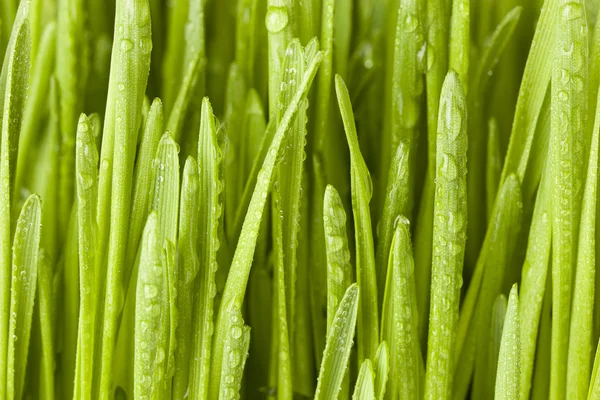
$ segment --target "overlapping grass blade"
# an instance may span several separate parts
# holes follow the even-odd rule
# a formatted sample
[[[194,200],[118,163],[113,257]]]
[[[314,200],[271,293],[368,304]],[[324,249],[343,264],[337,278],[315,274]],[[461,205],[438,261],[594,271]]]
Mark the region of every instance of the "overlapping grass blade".
[[[272,182],[275,165],[279,158],[280,149],[286,132],[289,128],[293,119],[299,108],[299,104],[306,95],[322,59],[322,52],[316,52],[312,59],[307,60],[307,68],[302,78],[301,83],[276,129],[274,136],[257,178],[257,184],[254,190],[234,255],[231,268],[223,294],[216,326],[213,349],[214,353],[211,369],[211,379],[209,395],[218,393],[218,386],[221,376],[221,368],[217,360],[221,360],[223,352],[223,342],[228,323],[224,318],[224,314],[228,309],[241,307],[247,283],[260,225],[269,188]]]
[[[315,400],[337,398],[342,386],[342,382],[349,362],[350,352],[352,348],[356,325],[359,300],[359,286],[355,283],[349,286],[340,302],[332,322],[331,328],[327,336],[327,341],[319,376],[315,396]]]
[[[352,399],[355,400],[374,400],[377,398],[375,397],[374,376],[375,374],[370,359],[365,359],[362,363],[356,383],[354,393]]]
[[[379,343],[379,316],[377,293],[377,287],[374,250],[369,202],[373,191],[370,175],[360,151],[352,108],[347,88],[341,76],[336,75],[335,82],[337,97],[351,156],[352,205],[355,223],[356,257],[356,269],[357,281],[361,289],[361,298],[358,322],[358,360],[374,357]]]
[[[216,119],[213,114],[210,101],[206,97],[203,101],[198,145],[199,193],[200,206],[198,213],[198,233],[200,241],[197,246],[200,265],[198,286],[199,290],[195,296],[194,335],[192,342],[192,357],[190,381],[190,396],[202,398],[208,395],[211,363],[212,359],[212,336],[214,320],[214,298],[216,293],[215,274],[218,268],[217,255],[220,245],[218,230],[223,210],[221,193],[222,189],[222,176],[221,165],[222,159],[220,143],[217,136]]]
[[[41,229],[41,201],[38,195],[31,195],[25,203],[17,221],[13,245],[12,274],[10,295],[10,316],[8,330],[8,348],[6,366],[7,370],[6,381],[6,397],[18,399],[22,398],[28,357],[29,341],[32,321],[34,300],[36,292]]]
[[[22,110],[25,100],[26,90],[29,72],[29,62],[30,40],[28,24],[26,19],[29,9],[29,0],[24,0],[19,7],[5,55],[0,78],[0,110],[2,108],[0,146],[0,179],[2,183],[0,187],[0,351],[0,360],[5,360],[7,355],[10,300],[11,264],[11,227],[15,225],[11,220],[11,183],[14,178],[13,169],[16,164],[15,155],[19,138]],[[4,378],[0,378],[0,398],[6,397],[6,383]],[[0,377],[6,377],[6,364],[0,361]]]
[[[410,235],[410,224],[406,217],[399,215],[395,223],[393,239],[389,254],[389,265],[385,289],[384,311],[382,319],[382,331],[383,339],[390,343],[390,373],[391,377],[387,391],[390,398],[419,398],[423,392],[423,363],[419,344],[418,329],[418,320],[414,274],[414,265]]]
[[[516,283],[511,290],[507,308],[499,355],[495,394],[494,398],[501,400],[515,399],[519,398],[520,388],[520,341],[519,318],[519,302]]]
[[[223,378],[221,381],[219,393],[219,399],[228,400],[235,400],[241,398],[239,393],[241,388],[244,368],[248,353],[250,338],[250,328],[244,324],[240,310],[232,310],[229,316],[230,322],[230,329],[226,336],[224,348],[226,356],[222,361],[222,370]]]

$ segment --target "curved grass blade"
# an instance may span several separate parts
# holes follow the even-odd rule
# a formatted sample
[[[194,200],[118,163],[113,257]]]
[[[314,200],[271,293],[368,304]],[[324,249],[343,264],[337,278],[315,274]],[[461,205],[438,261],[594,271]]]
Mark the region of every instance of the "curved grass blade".
[[[383,339],[390,343],[390,378],[388,394],[391,398],[421,398],[423,390],[423,366],[419,344],[418,329],[418,321],[414,275],[414,263],[412,253],[410,233],[410,224],[406,217],[399,215],[395,222],[394,235],[389,254],[389,266],[385,290],[384,311],[382,323]]]
[[[307,61],[307,68],[302,78],[301,84],[292,99],[276,129],[273,139],[257,178],[257,183],[252,196],[236,249],[224,290],[216,326],[214,341],[215,345],[211,373],[210,395],[216,396],[221,375],[219,360],[222,358],[225,333],[228,327],[228,322],[223,318],[227,309],[234,308],[240,308],[242,303],[249,276],[251,265],[268,191],[272,181],[275,167],[285,134],[289,128],[302,100],[306,95],[322,59],[322,52],[316,52],[312,58]]]
[[[404,142],[400,142],[398,146],[388,174],[388,182],[382,214],[377,229],[378,240],[376,249],[377,283],[377,288],[385,288],[387,273],[388,275],[388,263],[391,245],[395,233],[394,225],[397,220],[398,215],[407,215],[408,209],[406,204],[411,192],[410,190],[409,173],[410,146]],[[380,289],[379,302],[383,302],[383,293]]]
[[[240,391],[242,383],[244,368],[248,353],[250,338],[250,328],[244,324],[240,310],[230,310],[229,321],[230,329],[226,337],[224,348],[226,356],[222,359],[222,373],[224,378],[221,381],[219,393],[219,400],[235,400],[240,398]]]
[[[221,244],[219,240],[219,226],[223,210],[222,197],[222,154],[217,135],[216,121],[208,98],[203,98],[198,146],[199,190],[200,205],[198,215],[198,232],[200,240],[198,247],[198,254],[200,265],[198,286],[199,290],[194,300],[195,305],[194,328],[190,384],[190,396],[201,398],[208,396],[212,350],[212,335],[214,323],[214,297],[216,293],[215,275],[218,267],[217,254]]]
[[[454,352],[459,310],[460,288],[462,281],[462,270],[466,237],[467,206],[466,201],[466,159],[467,143],[466,120],[466,100],[460,79],[455,71],[449,71],[442,89],[436,151],[436,191],[434,212],[432,281],[431,286],[431,304],[426,375],[425,380],[425,399],[450,398],[453,380],[452,356]]]
[[[334,317],[330,331],[327,336],[327,340],[319,375],[315,396],[315,400],[330,399],[336,399],[340,391],[349,360],[355,332],[357,318],[359,298],[359,286],[354,282],[346,291],[341,301]]]
[[[148,0],[117,0],[116,7],[115,28],[104,133],[113,144],[112,155],[107,162],[112,163],[112,183],[110,199],[110,224],[108,242],[106,283],[103,300],[101,356],[97,399],[105,400],[112,396],[111,386],[114,348],[117,331],[117,322],[124,300],[122,284],[128,231],[135,148],[137,133],[141,117],[141,109],[150,66],[150,55],[152,46],[150,12]],[[101,209],[98,215],[103,216],[105,211]]]
[[[351,160],[352,206],[356,226],[355,231],[357,245],[356,250],[356,259],[357,281],[361,289],[361,298],[358,322],[358,357],[360,361],[366,358],[374,358],[379,342],[379,318],[374,251],[369,203],[372,193],[372,181],[368,170],[360,151],[349,93],[343,79],[336,74],[335,82],[337,97],[350,151]]]
[[[596,400],[600,399],[600,380],[597,375],[598,371],[600,367],[600,360],[599,353],[597,347],[596,351],[591,379],[590,383],[589,392],[587,398],[589,400]],[[600,347],[600,342],[599,345]]]
[[[25,203],[17,221],[13,247],[10,313],[8,332],[9,337],[8,346],[6,387],[7,398],[13,398],[18,399],[22,398],[28,357],[29,341],[33,312],[33,307],[37,283],[38,263],[41,228],[41,199],[36,195],[31,195]]]
[[[505,295],[501,294],[496,299],[492,308],[491,329],[488,359],[488,375],[489,383],[485,383],[490,387],[495,387],[495,383],[498,369],[498,361],[500,350],[505,319],[506,318],[507,304],[507,300]]]
[[[354,393],[352,399],[355,400],[375,400],[374,383],[374,373],[371,361],[369,359],[365,359],[362,364],[359,373],[356,384]]]
[[[571,313],[567,373],[567,398],[585,398],[588,390],[592,357],[594,297],[596,269],[596,225],[598,170],[598,152],[600,129],[600,110],[597,105],[590,147],[584,191],[583,196],[576,268]],[[597,100],[596,104],[600,104]]]
[[[583,179],[583,161],[585,157],[585,135],[587,131],[587,122],[588,92],[586,88],[588,77],[588,64],[582,60],[588,60],[587,25],[583,1],[561,2],[561,12],[556,24],[556,39],[554,49],[551,92],[551,129],[550,148],[552,191],[552,288],[553,292],[552,321],[551,385],[550,396],[554,399],[564,399],[566,388],[570,312],[572,293],[572,282],[576,259],[577,237],[581,203],[581,183]]]
[[[179,265],[177,289],[178,293],[177,297],[179,321],[177,328],[177,345],[175,357],[175,367],[173,383],[173,400],[183,399],[188,389],[188,382],[190,374],[190,358],[192,351],[192,331],[194,303],[194,283],[200,267],[197,251],[199,219],[199,177],[198,166],[194,158],[189,157],[186,162],[183,173],[181,192],[181,200],[179,218],[178,253],[178,261]]]
[[[76,393],[76,397],[82,399],[91,399],[94,357],[94,344],[97,289],[96,284],[99,274],[95,268],[95,257],[94,248],[97,231],[96,222],[96,205],[98,190],[98,155],[92,126],[86,115],[82,114],[79,119],[77,130],[76,149],[76,193],[77,197],[79,271],[80,293],[78,339],[78,364],[77,373],[79,377],[79,382],[80,393]]]
[[[520,392],[520,364],[521,360],[520,355],[519,299],[518,298],[517,286],[515,283],[510,292],[500,348],[496,381],[495,395],[494,398],[500,400],[505,400],[518,399]]]
[[[20,4],[5,55],[0,78],[0,111],[2,109],[0,147],[0,204],[0,360],[6,360],[7,355],[10,299],[11,265],[11,227],[15,225],[11,220],[11,183],[14,178],[13,171],[16,162],[15,158],[21,125],[22,110],[25,100],[29,71],[30,38],[27,17],[29,10],[29,0],[24,0]],[[5,362],[0,362],[0,398],[6,398],[6,366]]]

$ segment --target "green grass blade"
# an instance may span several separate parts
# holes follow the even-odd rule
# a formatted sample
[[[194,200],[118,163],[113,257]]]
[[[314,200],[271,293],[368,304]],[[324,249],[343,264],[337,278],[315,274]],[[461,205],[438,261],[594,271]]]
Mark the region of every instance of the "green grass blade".
[[[468,91],[470,51],[470,4],[471,0],[452,0],[452,10],[450,23],[449,40],[449,67],[457,72],[464,88],[466,94]]]
[[[560,0],[545,0],[545,6],[541,11],[523,74],[521,86],[518,97],[509,145],[502,173],[502,183],[510,173],[516,173],[520,181],[524,181],[525,174],[530,160],[536,128],[552,72],[552,57],[555,40],[556,22],[559,12]]]
[[[382,341],[377,351],[375,358],[375,378],[374,383],[376,398],[379,400],[383,400],[386,392],[387,384],[389,376],[389,356],[387,343],[384,341]]]
[[[520,339],[519,316],[519,302],[516,283],[511,290],[508,302],[498,361],[498,368],[494,398],[500,400],[507,400],[519,398],[520,388]]]
[[[33,160],[31,160],[32,146],[40,125],[40,120],[42,115],[39,111],[44,105],[44,101],[48,101],[48,97],[51,79],[50,78],[55,57],[56,39],[56,23],[51,23],[45,29],[41,41],[39,53],[36,56],[36,63],[31,73],[31,84],[25,104],[23,112],[23,119],[19,141],[19,145],[15,175],[14,193],[16,199],[19,192],[24,184],[26,173],[31,171],[30,166]]]
[[[369,202],[372,194],[372,183],[370,175],[360,151],[349,93],[343,79],[336,74],[336,90],[340,111],[344,125],[351,156],[352,205],[355,224],[356,246],[356,259],[357,281],[361,289],[361,298],[358,322],[358,360],[374,357],[379,343],[379,326],[376,272]]]
[[[244,325],[241,312],[232,310],[229,315],[230,323],[230,329],[226,337],[225,344],[225,356],[222,361],[222,373],[224,378],[221,381],[219,393],[219,400],[235,400],[241,398],[239,393],[241,388],[244,368],[248,353],[250,338],[250,328]]]
[[[450,71],[447,76],[442,89],[436,153],[436,192],[434,212],[434,234],[431,294],[431,305],[426,375],[425,380],[425,399],[445,399],[450,397],[452,389],[452,357],[457,329],[462,269],[466,236],[466,157],[467,143],[466,120],[466,100],[460,79],[456,72]]]
[[[335,14],[335,0],[322,0],[320,41],[324,55],[321,69],[317,78],[317,92],[316,97],[317,101],[315,115],[315,146],[317,151],[323,152],[324,143],[330,122],[329,121],[333,72],[333,58],[334,54],[333,45],[333,34]]]
[[[488,359],[488,377],[489,381],[488,385],[495,387],[496,376],[497,376],[498,361],[502,338],[503,331],[507,308],[507,300],[505,295],[501,294],[496,299],[492,308],[492,311],[490,341]]]
[[[0,351],[0,360],[6,360],[7,355],[10,300],[11,262],[11,227],[15,225],[11,220],[11,183],[14,176],[11,172],[15,165],[14,155],[17,148],[23,104],[24,106],[29,70],[29,57],[30,41],[28,24],[26,18],[29,6],[29,1],[25,0],[20,5],[5,55],[0,78],[0,104],[2,111],[0,145],[0,179],[2,183],[0,187],[0,297]],[[0,362],[0,398],[6,398],[6,366],[5,362]]]
[[[76,150],[76,193],[78,212],[78,242],[80,289],[81,297],[79,307],[78,350],[78,369],[80,393],[76,394],[77,399],[91,399],[93,373],[95,322],[97,291],[96,283],[99,275],[95,268],[95,259],[94,248],[97,231],[96,222],[96,205],[98,189],[98,155],[92,125],[87,117],[83,113],[80,117],[77,129]]]
[[[133,266],[144,226],[146,220],[151,207],[153,180],[154,176],[152,168],[159,142],[163,133],[164,119],[162,102],[158,99],[154,99],[150,108],[142,136],[135,166],[133,188],[131,215],[127,245],[129,250],[126,256],[126,265]],[[128,267],[124,272],[124,284],[128,286],[131,273],[132,267]]]
[[[293,4],[291,0],[267,0],[268,9],[265,19],[265,23],[268,33],[268,52],[269,56],[268,61],[268,85],[269,115],[271,118],[275,117],[279,108],[278,106],[280,86],[284,72],[282,64],[284,59],[284,55],[290,40],[295,36],[294,32],[293,21],[290,21],[290,15],[293,15]]]
[[[355,400],[375,400],[374,383],[374,373],[371,361],[369,359],[365,359],[362,364],[359,373],[356,384],[354,393],[352,399]]]
[[[594,290],[596,263],[596,222],[598,167],[598,152],[600,129],[600,111],[597,107],[590,147],[585,184],[583,195],[576,270],[573,290],[572,311],[570,327],[567,373],[567,397],[573,397],[584,398],[588,392],[589,379],[591,371],[592,357]]]
[[[198,245],[198,255],[200,263],[200,279],[197,286],[199,290],[195,299],[194,332],[190,384],[190,393],[192,397],[204,398],[208,396],[212,350],[212,335],[214,322],[214,298],[216,293],[215,274],[218,268],[217,255],[220,245],[218,231],[223,209],[221,194],[222,190],[221,174],[222,152],[217,138],[216,121],[209,101],[207,97],[203,101],[198,147],[199,189],[200,204],[198,218],[198,232],[200,241]]]
[[[13,245],[12,272],[10,311],[10,315],[8,331],[8,346],[6,386],[6,397],[18,399],[22,398],[28,357],[29,340],[33,313],[33,307],[36,290],[37,280],[39,250],[41,230],[41,201],[38,195],[31,195],[25,203],[16,224],[16,228]]]
[[[510,267],[514,261],[522,222],[522,192],[516,176],[512,173],[500,188],[488,231],[473,276],[462,305],[456,336],[456,350],[458,357],[454,360],[455,372],[454,397],[461,398],[466,395],[473,370],[477,370],[473,389],[478,395],[491,394],[494,388],[485,384],[494,381],[487,370],[487,347],[489,343],[491,310],[498,295],[502,292]]]
[[[223,294],[216,326],[214,342],[214,360],[211,369],[211,376],[216,378],[211,380],[211,387],[210,394],[216,395],[219,381],[221,376],[218,361],[222,358],[223,350],[223,342],[228,323],[224,318],[224,314],[228,308],[241,306],[248,280],[251,265],[268,191],[272,181],[275,167],[285,134],[291,125],[293,118],[298,111],[300,102],[306,95],[322,59],[322,52],[316,52],[313,58],[307,61],[307,68],[302,78],[301,83],[276,129],[273,139],[257,178],[257,183],[253,193],[235,252]]]
[[[389,254],[389,267],[386,281],[384,307],[385,312],[382,323],[383,338],[390,344],[390,378],[388,394],[393,398],[420,398],[423,391],[423,369],[418,333],[418,321],[414,275],[414,265],[410,233],[410,223],[404,216],[399,215],[395,223],[393,239]]]
[[[177,300],[177,307],[179,315],[179,322],[177,326],[177,345],[175,357],[175,367],[173,383],[173,400],[179,400],[183,399],[188,389],[188,384],[190,373],[190,358],[192,350],[192,336],[194,283],[200,267],[197,251],[199,219],[199,177],[198,166],[194,158],[188,157],[183,172],[181,192],[181,200],[179,218],[178,252],[178,261],[179,265],[177,289],[178,293]]]
[[[377,226],[377,233],[378,239],[376,251],[377,278],[377,288],[384,288],[388,271],[388,263],[391,245],[395,233],[394,225],[397,219],[398,215],[407,215],[408,210],[407,205],[407,200],[410,196],[411,191],[410,187],[409,174],[410,145],[404,142],[400,142],[398,146],[388,174],[388,182],[382,214],[381,218]],[[383,291],[379,290],[379,302],[383,302]]]
[[[346,215],[342,201],[336,189],[332,186],[328,185],[325,192],[323,209],[324,213],[323,217],[324,221],[325,243],[327,260],[327,319],[328,333],[332,325],[336,311],[341,300],[352,280],[352,267],[350,261],[350,253],[348,247],[348,240],[346,230]]]
[[[40,329],[42,333],[41,342],[42,342],[40,390],[42,395],[41,400],[53,400],[55,392],[54,368],[55,364],[54,342],[55,328],[53,323],[54,319],[54,315],[53,311],[55,298],[52,287],[53,269],[48,256],[46,252],[42,250],[40,255],[38,277],[37,291],[39,302]]]
[[[488,130],[489,134],[488,139],[486,168],[486,176],[485,180],[486,184],[486,213],[488,220],[492,216],[496,195],[499,188],[499,183],[501,175],[503,159],[502,157],[500,145],[499,128],[496,120],[492,118],[488,123]]]
[[[427,42],[426,53],[426,93],[427,115],[427,169],[415,231],[415,250],[416,282],[419,313],[419,333],[422,343],[425,344],[428,326],[432,251],[434,197],[436,165],[436,142],[440,96],[444,79],[448,70],[448,51],[449,17],[447,8],[444,0],[426,0],[426,31],[425,38]]]
[[[109,99],[106,113],[105,134],[114,138],[114,162],[112,168],[112,183],[110,203],[110,226],[108,242],[107,268],[102,333],[102,344],[98,392],[98,398],[104,400],[111,397],[112,391],[111,385],[114,348],[117,331],[117,320],[123,304],[124,296],[122,285],[127,240],[136,138],[141,116],[141,106],[149,72],[150,54],[152,46],[151,35],[150,10],[148,0],[118,0],[116,5],[115,28],[109,88]]]
[[[134,398],[160,398],[156,395],[161,392],[164,378],[160,374],[164,374],[164,368],[160,365],[164,363],[168,344],[163,342],[161,332],[165,329],[164,325],[169,323],[167,317],[164,313],[163,301],[168,295],[166,285],[167,280],[164,266],[161,261],[161,247],[159,243],[158,213],[152,212],[149,217],[144,232],[141,244],[141,252],[137,291],[136,289],[134,372]]]
[[[359,299],[359,288],[357,284],[352,284],[346,291],[337,309],[330,331],[327,336],[327,341],[319,376],[315,396],[315,400],[328,399],[335,399],[339,394],[348,364],[356,327]]]
[[[587,129],[588,92],[586,88],[588,77],[588,65],[584,60],[588,60],[587,25],[584,6],[579,0],[574,2],[560,2],[561,12],[556,22],[556,38],[553,61],[551,103],[551,132],[550,147],[552,190],[552,283],[553,297],[551,387],[550,394],[553,399],[561,399],[565,397],[569,335],[569,327],[572,292],[572,282],[576,261],[578,223],[580,214],[583,173],[583,164],[585,157],[585,133]]]
[[[58,83],[60,107],[61,146],[59,190],[59,221],[60,233],[65,231],[69,221],[73,199],[75,194],[75,152],[76,130],[79,115],[83,110],[83,104],[80,100],[83,96],[89,67],[87,57],[89,50],[86,38],[85,9],[83,0],[57,0],[56,58],[55,75]]]
[[[423,68],[419,59],[419,53],[424,51],[424,28],[422,24],[422,0],[400,0],[398,6],[398,14],[395,23],[395,39],[392,70],[392,78],[390,101],[386,104],[389,108],[384,125],[383,150],[381,154],[380,166],[381,184],[386,186],[389,180],[388,173],[392,171],[390,164],[394,153],[400,141],[404,141],[409,148],[410,167],[407,172],[408,190],[404,213],[411,218],[413,209],[416,173],[416,150],[420,131],[419,127],[421,113],[422,95],[424,87]],[[378,274],[379,282],[383,282],[385,278],[385,270],[382,274]]]

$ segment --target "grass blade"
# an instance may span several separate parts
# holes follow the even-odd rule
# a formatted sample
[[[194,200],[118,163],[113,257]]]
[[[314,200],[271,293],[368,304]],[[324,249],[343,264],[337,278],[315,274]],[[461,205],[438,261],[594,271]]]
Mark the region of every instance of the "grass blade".
[[[516,283],[511,290],[508,303],[501,343],[498,364],[498,371],[496,381],[495,399],[502,400],[516,399],[519,398],[520,388],[520,342],[519,319],[519,302]]]
[[[250,328],[244,325],[241,312],[239,310],[231,312],[229,316],[230,322],[230,329],[226,337],[224,349],[227,356],[222,359],[222,372],[224,379],[221,380],[219,395],[219,399],[226,400],[234,400],[239,399],[244,367],[248,354],[250,338]]]
[[[374,373],[371,361],[369,359],[365,359],[362,364],[359,373],[356,384],[354,393],[352,399],[355,400],[375,400],[374,383]]]
[[[572,282],[576,259],[578,224],[581,206],[581,184],[583,176],[583,161],[585,157],[585,134],[587,126],[588,93],[586,89],[588,78],[588,64],[583,61],[588,59],[587,24],[584,7],[581,1],[567,2],[560,1],[561,14],[556,23],[557,27],[553,61],[551,103],[551,129],[550,150],[552,185],[552,283],[553,297],[551,387],[550,394],[553,399],[563,399],[566,393],[566,377],[568,353],[570,312],[572,293]]]
[[[99,275],[95,268],[94,245],[97,232],[96,219],[96,205],[98,189],[98,153],[92,126],[87,116],[81,114],[77,128],[76,151],[76,191],[77,197],[79,272],[81,298],[79,308],[78,347],[78,366],[77,371],[80,381],[80,393],[76,393],[76,397],[82,399],[91,399],[92,388],[95,324],[97,289],[96,285]]]
[[[436,153],[436,194],[434,212],[434,234],[431,294],[431,305],[426,375],[425,380],[425,399],[445,399],[450,397],[452,389],[452,357],[458,319],[462,267],[463,263],[466,234],[466,159],[467,142],[466,121],[466,98],[457,72],[449,71],[442,89]]]
[[[202,105],[201,121],[198,147],[199,173],[199,197],[201,201],[198,216],[198,229],[200,240],[198,244],[198,255],[200,263],[200,276],[197,286],[199,290],[195,299],[194,332],[191,371],[190,393],[192,397],[204,398],[208,395],[211,360],[212,356],[211,349],[214,315],[214,297],[216,293],[215,274],[218,268],[217,255],[220,245],[218,231],[223,209],[222,202],[222,173],[221,169],[222,155],[217,136],[216,122],[209,99],[205,98]]]
[[[410,223],[404,216],[400,215],[395,222],[394,235],[389,255],[389,268],[386,282],[384,306],[385,312],[382,323],[383,338],[390,343],[390,380],[388,394],[391,398],[420,398],[423,392],[423,364],[419,345],[418,328],[418,320],[416,300],[416,292],[414,280],[414,263],[412,253],[410,233]]]
[[[183,172],[179,218],[178,252],[178,261],[179,265],[177,291],[178,291],[177,302],[179,321],[177,328],[177,347],[175,357],[175,366],[172,399],[177,400],[183,399],[188,389],[188,382],[190,374],[190,358],[193,347],[192,337],[194,285],[200,266],[197,252],[199,219],[199,178],[198,166],[194,158],[188,157]]]
[[[327,336],[327,341],[319,376],[315,396],[315,400],[328,399],[335,399],[339,394],[348,364],[356,326],[359,298],[359,288],[356,283],[349,286],[344,295],[337,309],[330,331]]]
[[[271,145],[257,179],[257,184],[254,190],[233,259],[223,294],[215,331],[214,346],[214,353],[211,371],[211,388],[208,395],[216,395],[221,375],[220,366],[217,360],[221,360],[223,352],[223,343],[228,324],[224,317],[226,310],[232,308],[240,308],[242,303],[249,276],[251,265],[268,191],[273,178],[273,174],[285,133],[289,128],[302,100],[306,95],[322,59],[322,52],[316,52],[313,58],[307,61],[307,68],[302,78],[301,84],[292,99],[275,131]]]
[[[33,313],[33,307],[36,290],[37,280],[39,250],[41,230],[41,201],[38,195],[31,195],[25,203],[16,224],[16,230],[13,245],[12,274],[11,290],[10,313],[8,332],[8,349],[6,387],[7,398],[13,398],[18,399],[22,398],[28,357],[29,339]]]
[[[594,305],[594,287],[596,271],[596,242],[595,237],[597,200],[598,162],[598,152],[600,129],[600,110],[597,106],[590,147],[585,184],[583,195],[576,268],[573,295],[570,328],[567,372],[567,397],[574,397],[583,398],[587,395],[592,362],[593,315]]]
[[[0,297],[0,351],[0,360],[7,360],[7,355],[10,302],[11,262],[11,227],[15,225],[11,220],[11,183],[14,177],[12,173],[16,161],[14,158],[17,148],[22,112],[22,108],[24,104],[29,71],[29,60],[30,40],[28,24],[26,19],[29,9],[29,1],[25,0],[20,4],[5,55],[0,78],[0,107],[2,111],[0,145],[0,178],[2,182],[0,186]],[[0,362],[0,398],[6,398],[6,366],[5,362]]]
[[[379,326],[376,272],[369,202],[372,194],[372,183],[370,175],[360,151],[349,93],[343,79],[336,74],[335,83],[339,106],[343,121],[351,156],[352,206],[356,227],[355,232],[357,245],[356,250],[356,259],[357,281],[361,289],[361,298],[358,322],[358,360],[374,357],[379,343]]]
[[[40,320],[40,326],[42,334],[41,376],[40,391],[42,400],[53,400],[55,392],[54,368],[55,364],[54,341],[55,330],[53,322],[54,318],[53,308],[55,300],[52,285],[52,265],[46,252],[42,250],[40,255],[38,277],[37,292],[39,300]]]

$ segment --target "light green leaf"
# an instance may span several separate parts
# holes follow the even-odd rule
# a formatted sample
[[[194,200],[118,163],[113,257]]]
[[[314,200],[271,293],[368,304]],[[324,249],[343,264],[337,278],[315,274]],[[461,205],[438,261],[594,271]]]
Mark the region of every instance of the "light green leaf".
[[[340,391],[344,377],[348,364],[354,336],[358,311],[359,295],[359,288],[356,283],[348,287],[340,303],[333,321],[330,331],[327,336],[327,340],[322,362],[315,395],[315,400],[328,399],[336,399]],[[373,391],[373,378],[371,374],[371,391]]]
[[[10,316],[8,330],[8,346],[6,387],[7,398],[13,398],[18,399],[22,398],[28,357],[29,342],[37,280],[41,226],[41,201],[38,195],[31,195],[25,203],[16,224],[16,228],[13,245],[12,276],[10,295]]]
[[[365,359],[362,364],[359,373],[356,384],[354,393],[352,399],[355,400],[375,400],[374,383],[374,373],[371,361],[369,359]]]
[[[516,283],[511,290],[508,303],[499,354],[495,393],[494,398],[500,400],[510,400],[519,398],[520,388],[520,369],[521,365],[520,350],[519,306],[517,287]]]
[[[431,307],[425,383],[425,398],[445,399],[450,397],[453,384],[452,366],[458,320],[460,293],[466,236],[466,219],[467,215],[466,192],[466,159],[467,143],[466,120],[466,101],[461,82],[456,72],[450,71],[447,76],[442,89],[438,127],[436,158],[436,181],[433,238],[433,255],[431,289]]]
[[[352,206],[356,227],[355,231],[356,249],[356,268],[357,282],[361,288],[361,298],[358,322],[358,360],[374,357],[379,343],[379,318],[374,250],[369,204],[372,194],[372,183],[370,175],[364,160],[360,152],[352,108],[347,88],[342,78],[338,74],[335,79],[336,90],[339,106],[350,151],[351,162]]]

